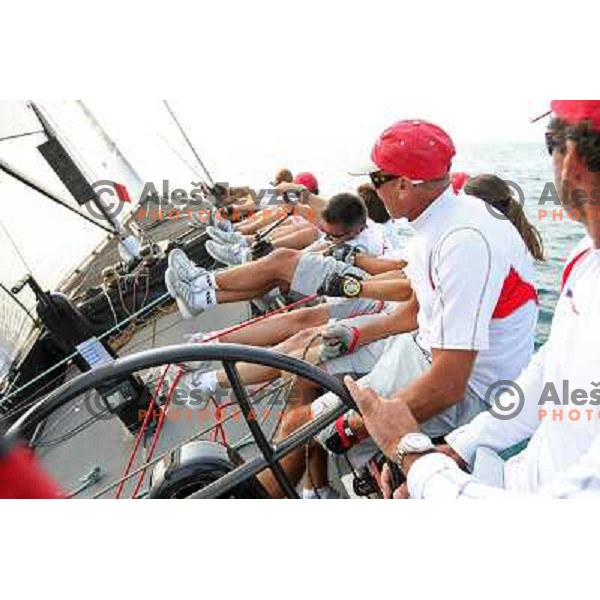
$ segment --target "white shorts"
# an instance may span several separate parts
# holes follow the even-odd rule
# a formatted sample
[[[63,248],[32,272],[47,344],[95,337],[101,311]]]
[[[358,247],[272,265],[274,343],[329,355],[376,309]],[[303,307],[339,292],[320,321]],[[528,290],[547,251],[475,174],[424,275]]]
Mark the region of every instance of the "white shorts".
[[[371,372],[358,381],[363,385],[370,387],[383,397],[390,397],[408,385],[418,377],[428,371],[431,366],[429,358],[417,344],[413,334],[400,334],[387,340],[380,359]],[[443,437],[455,429],[469,422],[478,414],[490,408],[470,388],[462,400],[445,411],[421,425],[421,430],[432,438]],[[378,446],[369,438],[348,451],[347,456],[355,469],[361,468],[379,452]],[[313,414],[317,416],[340,402],[336,395],[328,393],[315,400],[312,405]],[[317,436],[317,441],[324,446],[325,442],[335,431],[335,425],[331,425]]]
[[[306,296],[310,296],[317,293],[325,278],[335,273],[342,275],[355,275],[363,278],[368,275],[362,270],[342,262],[336,260],[332,257],[326,257],[322,255],[308,252],[302,254],[299,261],[290,284],[291,291]]]
[[[380,314],[389,314],[396,304],[377,300],[359,298],[357,299],[346,299],[339,302],[332,302],[330,298],[326,300],[330,319],[336,320],[351,319],[362,316],[372,316]]]

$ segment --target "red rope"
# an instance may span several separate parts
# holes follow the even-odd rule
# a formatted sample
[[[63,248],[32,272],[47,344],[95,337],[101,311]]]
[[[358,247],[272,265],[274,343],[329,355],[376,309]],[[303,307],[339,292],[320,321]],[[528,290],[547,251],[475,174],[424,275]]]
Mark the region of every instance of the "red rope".
[[[172,384],[169,390],[165,405],[162,407],[161,412],[155,433],[153,437],[149,452],[146,458],[146,462],[149,463],[153,458],[160,434],[164,425],[166,415],[174,394],[176,388],[184,372],[182,368],[180,367],[178,372],[174,379]],[[137,498],[139,492],[143,484],[147,470],[146,466],[141,473],[137,484],[132,494],[132,498]]]
[[[142,439],[147,429],[156,404],[156,400],[162,388],[166,376],[169,370],[171,365],[167,365],[164,369],[160,377],[141,428],[136,437],[135,443],[126,466],[122,475],[122,479],[126,478],[130,472]],[[120,485],[115,495],[115,499],[120,499],[125,485],[125,480],[123,480]]]
[[[292,310],[317,299],[319,295],[315,294],[261,316],[221,331],[200,343],[205,344],[216,340],[220,337],[231,334],[272,317]],[[160,378],[143,423],[137,435],[135,443],[121,478],[125,479],[130,472],[143,437],[148,427],[156,404],[156,400],[161,390],[167,373],[172,365],[167,365]],[[150,462],[160,434],[164,426],[166,411],[170,403],[176,386],[181,378],[183,370],[180,368],[161,414],[153,440],[149,458],[146,460]],[[217,428],[225,445],[227,444],[227,438],[222,423],[218,423]],[[143,482],[146,470],[144,470],[136,487],[133,497],[135,498]],[[122,480],[114,499],[120,499],[126,482]]]
[[[302,299],[296,302],[273,311],[261,316],[221,331],[217,333],[213,336],[201,342],[203,344],[211,342],[223,336],[232,334],[269,318],[285,312],[290,311],[303,305],[311,302],[318,298],[318,294]]]
[[[212,400],[216,410],[215,414],[217,423],[212,435],[212,441],[218,444],[219,440],[220,435],[222,445],[228,446],[228,440],[223,424],[224,422],[223,409],[227,407],[220,407],[217,403],[213,396]]]

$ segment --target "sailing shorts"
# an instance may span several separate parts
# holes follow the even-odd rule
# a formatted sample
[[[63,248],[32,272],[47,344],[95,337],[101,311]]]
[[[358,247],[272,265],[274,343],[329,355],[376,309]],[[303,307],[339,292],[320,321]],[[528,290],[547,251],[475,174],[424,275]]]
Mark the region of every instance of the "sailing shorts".
[[[302,253],[290,285],[291,292],[292,291],[305,296],[310,296],[317,293],[319,288],[327,277],[335,273],[342,275],[355,275],[363,278],[369,275],[362,270],[342,262],[336,260],[332,257],[327,257],[320,254],[312,253]]]
[[[428,371],[431,365],[429,356],[416,342],[414,333],[396,335],[387,339],[381,357],[371,372],[358,381],[361,385],[368,386],[384,397],[390,397],[408,385],[418,377]],[[457,428],[470,422],[475,416],[489,408],[485,401],[469,388],[461,401],[421,425],[421,430],[432,438],[443,437]],[[350,473],[347,458],[355,469],[360,469],[380,451],[372,439],[368,438],[348,451],[347,455],[337,462],[342,475]],[[340,402],[335,394],[329,393],[318,398],[312,405],[313,414],[317,416]],[[324,446],[325,442],[335,431],[335,425],[332,425],[317,435],[317,441]]]

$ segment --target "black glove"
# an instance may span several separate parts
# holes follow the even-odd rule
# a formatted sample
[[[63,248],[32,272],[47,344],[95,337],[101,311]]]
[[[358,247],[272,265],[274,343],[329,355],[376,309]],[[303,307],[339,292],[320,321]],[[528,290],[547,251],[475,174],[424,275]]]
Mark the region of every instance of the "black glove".
[[[345,243],[341,243],[343,244],[332,245],[325,253],[326,256],[332,256],[336,261],[344,262],[353,266],[355,264],[356,256],[361,250],[357,248]]]
[[[252,261],[257,260],[266,256],[273,252],[274,248],[273,244],[269,241],[261,238],[256,240],[252,245],[250,251],[251,249]]]
[[[323,296],[347,298],[354,299],[359,297],[362,290],[362,278],[352,275],[340,275],[336,273],[332,273],[331,275],[327,276],[318,290],[318,294]]]
[[[227,184],[217,183],[210,189],[210,194],[212,197],[216,207],[222,207],[227,199],[229,195],[229,189]]]
[[[349,413],[346,414],[339,417],[335,423],[335,429],[325,441],[325,446],[332,454],[340,455],[344,454],[350,449],[359,443],[360,441],[352,431],[349,424]]]

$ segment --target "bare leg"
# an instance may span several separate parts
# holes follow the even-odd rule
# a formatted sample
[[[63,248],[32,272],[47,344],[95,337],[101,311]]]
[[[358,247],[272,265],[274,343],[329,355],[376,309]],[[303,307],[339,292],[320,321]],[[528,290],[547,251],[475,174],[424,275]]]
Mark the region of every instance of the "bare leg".
[[[328,472],[328,456],[324,449],[317,443],[313,442],[310,447],[309,454],[309,461],[307,467],[307,471],[304,484],[304,489],[308,490],[319,489],[323,488],[329,485]]]
[[[267,288],[263,288],[245,291],[237,290],[216,291],[218,304],[225,304],[245,301],[263,296],[270,291],[271,287]]]
[[[300,252],[289,249],[278,249],[269,255],[259,260],[216,273],[217,286],[220,291],[247,291],[259,288],[275,287],[281,284],[290,284],[301,256]],[[248,300],[254,296],[247,296]]]
[[[252,385],[267,382],[278,378],[282,376],[281,370],[271,368],[261,365],[242,363],[238,363],[237,368],[242,382],[247,385]],[[274,350],[295,358],[302,358],[305,350],[310,341],[321,331],[321,327],[311,328],[293,336],[284,342],[274,347]],[[222,369],[217,372],[217,380],[221,389],[226,389],[230,387],[230,383],[225,370]],[[313,348],[319,348],[316,341]]]
[[[318,236],[318,230],[313,227],[309,228],[303,228],[287,235],[276,238],[273,242],[274,247],[279,248],[289,248],[298,250],[302,250],[317,240]]]
[[[274,207],[265,209],[253,216],[253,218],[246,221],[238,226],[236,230],[245,235],[253,235],[257,233],[262,229],[274,223],[288,213],[286,207],[276,206]]]
[[[277,439],[282,440],[311,420],[310,406],[319,394],[319,390],[313,383],[303,379],[299,379],[294,390],[297,401],[294,406],[285,411]],[[300,448],[287,456],[281,463],[284,470],[294,485],[299,483],[305,471],[305,465],[306,448]],[[272,498],[283,498],[284,494],[269,469],[257,477]]]
[[[274,230],[270,236],[272,240],[306,229],[314,229],[314,226],[312,224],[305,222],[298,223],[289,221]]]
[[[289,338],[295,334],[306,329],[325,325],[329,318],[329,307],[325,304],[314,307],[302,308],[292,312],[273,316],[268,319],[250,325],[243,329],[219,338],[222,343],[246,344],[263,347],[278,344]]]

